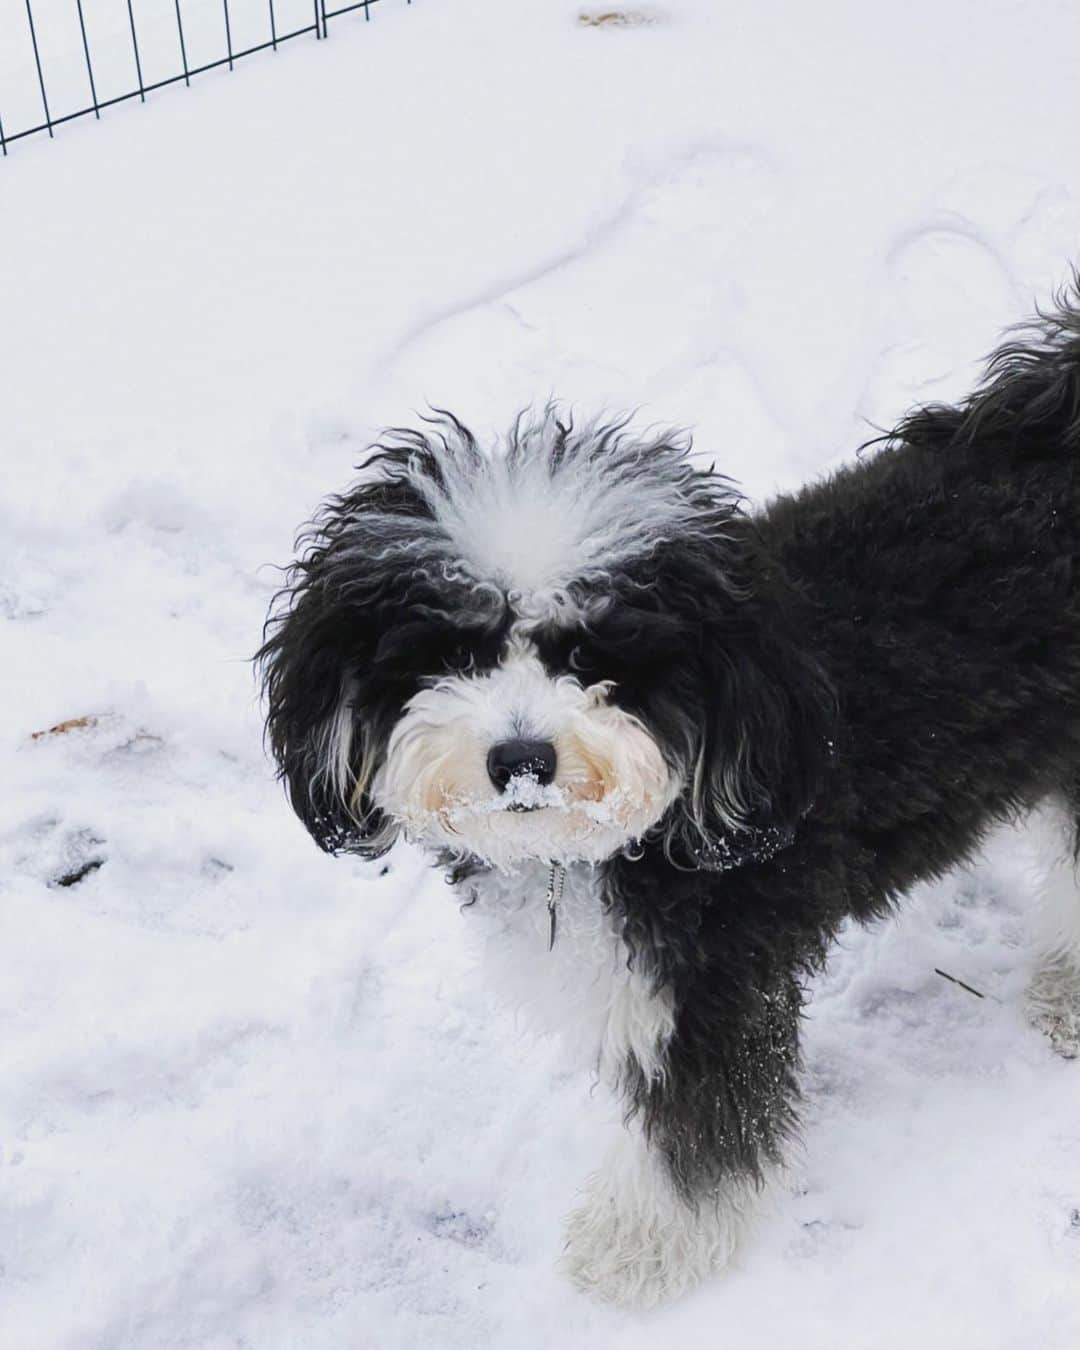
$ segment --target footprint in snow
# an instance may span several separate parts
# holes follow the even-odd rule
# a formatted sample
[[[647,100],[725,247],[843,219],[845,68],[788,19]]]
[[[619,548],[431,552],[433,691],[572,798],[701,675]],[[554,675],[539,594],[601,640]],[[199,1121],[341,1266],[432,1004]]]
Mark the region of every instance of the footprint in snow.
[[[464,1211],[446,1210],[432,1216],[430,1220],[430,1231],[437,1237],[468,1247],[479,1247],[487,1244],[492,1232],[492,1222],[487,1216],[479,1217],[473,1216]]]

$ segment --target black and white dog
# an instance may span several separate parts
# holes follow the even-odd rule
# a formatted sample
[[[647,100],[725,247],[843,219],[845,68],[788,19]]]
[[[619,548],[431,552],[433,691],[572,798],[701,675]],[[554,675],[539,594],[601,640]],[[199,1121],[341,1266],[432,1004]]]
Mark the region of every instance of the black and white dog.
[[[448,865],[469,921],[489,925],[488,955],[510,992],[579,1044],[626,1107],[627,1130],[569,1220],[566,1265],[577,1285],[619,1302],[644,1304],[679,1292],[727,1259],[748,1204],[777,1165],[797,1124],[800,1014],[808,976],[820,968],[840,923],[883,916],[912,884],[972,858],[989,826],[1040,804],[1046,856],[1043,953],[1029,1010],[1065,1054],[1080,1046],[1080,899],[1072,877],[1080,796],[1080,304],[1074,294],[996,354],[981,388],[961,406],[922,408],[857,464],[749,515],[727,479],[694,467],[679,436],[634,436],[625,423],[573,427],[553,410],[514,426],[504,447],[488,454],[449,413],[375,446],[355,487],[328,502],[292,568],[260,651],[271,745],[298,815],[324,850],[380,855],[403,830]]]

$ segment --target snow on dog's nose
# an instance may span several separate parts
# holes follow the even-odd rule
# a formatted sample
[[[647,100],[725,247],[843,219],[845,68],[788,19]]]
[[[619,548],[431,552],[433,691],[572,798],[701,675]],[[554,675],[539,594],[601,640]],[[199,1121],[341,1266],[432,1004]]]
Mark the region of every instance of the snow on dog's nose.
[[[492,783],[500,791],[505,791],[513,778],[527,776],[535,779],[541,786],[546,786],[554,780],[557,760],[555,748],[549,741],[513,739],[499,742],[492,746],[487,755],[487,772]]]

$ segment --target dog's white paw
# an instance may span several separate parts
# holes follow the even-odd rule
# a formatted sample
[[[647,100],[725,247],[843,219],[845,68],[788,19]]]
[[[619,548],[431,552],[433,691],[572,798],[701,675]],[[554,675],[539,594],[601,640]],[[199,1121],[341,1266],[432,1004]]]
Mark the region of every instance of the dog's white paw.
[[[692,1206],[673,1190],[659,1162],[648,1156],[642,1143],[619,1151],[602,1171],[589,1178],[583,1203],[570,1214],[566,1230],[566,1247],[561,1267],[579,1290],[619,1305],[644,1308],[678,1296],[727,1264],[735,1248],[752,1188],[734,1188],[733,1197],[708,1195]]]
[[[1028,989],[1026,999],[1026,1013],[1031,1024],[1048,1037],[1054,1050],[1063,1057],[1071,1059],[1080,1057],[1080,970],[1065,956],[1057,956],[1046,960],[1037,970]]]

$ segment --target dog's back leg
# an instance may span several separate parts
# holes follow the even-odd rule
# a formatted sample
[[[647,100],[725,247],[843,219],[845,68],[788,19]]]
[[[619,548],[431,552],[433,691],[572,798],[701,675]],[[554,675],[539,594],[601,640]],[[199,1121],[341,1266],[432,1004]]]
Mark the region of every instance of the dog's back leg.
[[[1027,1013],[1032,1024],[1048,1035],[1056,1051],[1067,1058],[1080,1057],[1080,871],[1077,866],[1080,843],[1080,779],[1076,779],[1067,792],[1043,804],[1030,823],[1038,849],[1036,964],[1027,995]]]

